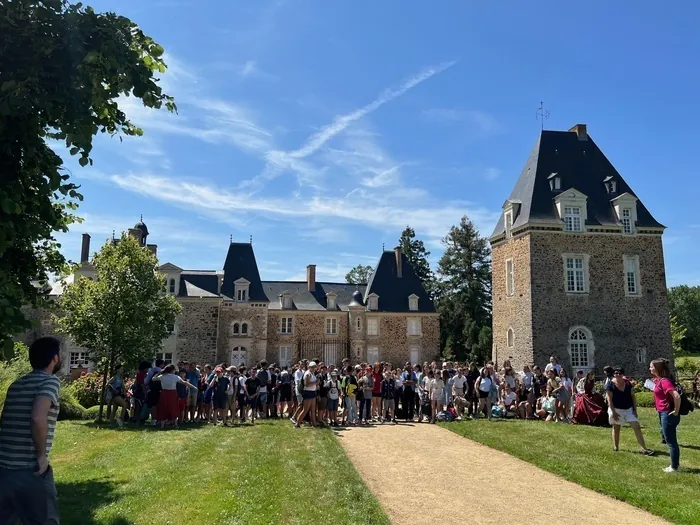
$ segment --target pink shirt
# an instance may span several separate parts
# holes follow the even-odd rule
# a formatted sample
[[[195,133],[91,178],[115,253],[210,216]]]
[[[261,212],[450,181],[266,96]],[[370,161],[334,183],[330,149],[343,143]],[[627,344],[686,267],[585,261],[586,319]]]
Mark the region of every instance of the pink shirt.
[[[657,382],[653,392],[654,392],[655,407],[658,412],[668,412],[674,410],[674,404],[672,394],[676,389],[670,379],[666,378],[661,378]]]

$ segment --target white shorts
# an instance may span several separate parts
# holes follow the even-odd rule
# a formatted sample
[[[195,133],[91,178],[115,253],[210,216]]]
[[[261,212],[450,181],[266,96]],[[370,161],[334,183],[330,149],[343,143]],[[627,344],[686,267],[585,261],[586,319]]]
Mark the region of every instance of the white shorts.
[[[634,415],[632,407],[628,409],[615,409],[619,417],[616,421],[612,415],[612,410],[608,408],[609,422],[612,425],[623,425],[638,422],[638,418]]]

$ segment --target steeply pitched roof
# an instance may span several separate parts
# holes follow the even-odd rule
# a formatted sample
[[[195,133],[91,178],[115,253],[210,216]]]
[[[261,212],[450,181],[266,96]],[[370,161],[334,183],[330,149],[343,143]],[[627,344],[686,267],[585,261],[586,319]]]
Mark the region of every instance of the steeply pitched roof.
[[[580,140],[575,131],[554,131],[544,130],[541,134],[532,151],[508,200],[521,202],[520,210],[514,219],[513,229],[532,221],[561,224],[553,199],[563,191],[574,188],[587,196],[587,217],[586,225],[619,225],[610,200],[626,192],[637,196],[588,134],[587,140]],[[640,200],[637,200],[637,227],[664,227],[656,221]],[[612,175],[617,182],[617,190],[613,195],[607,192],[604,180]],[[554,172],[561,180],[561,191],[552,191],[548,180]],[[491,237],[504,233],[505,227],[503,213]]]
[[[352,300],[353,293],[357,290],[364,292],[366,286],[362,285],[358,286],[353,284],[317,282],[313,293],[308,291],[308,285],[306,281],[263,281],[263,289],[270,301],[269,310],[281,310],[279,297],[284,291],[291,294],[293,309],[302,310],[327,310],[327,302],[326,293],[336,293],[336,311],[348,311],[348,305]]]
[[[180,275],[180,287],[178,295],[182,297],[218,297],[218,276],[216,271],[195,271],[185,270]]]
[[[412,293],[418,296],[418,311],[425,313],[436,312],[435,307],[405,255],[401,253],[402,263],[402,277],[397,277],[397,263],[394,251],[384,251],[374,271],[370,277],[364,296],[365,305],[370,294],[374,293],[379,296],[378,306],[380,311],[395,312],[409,312],[409,297]]]
[[[261,281],[252,245],[248,243],[231,243],[228,252],[224,265],[224,278],[221,291],[224,296],[233,298],[235,290],[234,282],[240,278],[244,278],[250,282],[249,291],[249,301],[267,301],[268,299],[263,290]]]

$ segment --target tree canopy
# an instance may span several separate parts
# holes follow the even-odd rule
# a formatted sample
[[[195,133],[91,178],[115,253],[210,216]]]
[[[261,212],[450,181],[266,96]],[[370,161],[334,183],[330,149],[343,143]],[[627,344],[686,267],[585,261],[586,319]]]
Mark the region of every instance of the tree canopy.
[[[443,241],[445,250],[438,264],[439,287],[438,310],[441,316],[441,346],[445,355],[456,358],[482,361],[490,356],[492,336],[491,331],[491,283],[490,250],[487,240],[481,236],[471,220],[464,216],[458,225],[452,227]]]
[[[353,268],[346,274],[345,279],[347,283],[359,285],[363,284],[367,284],[370,276],[373,271],[373,266],[366,266],[359,264]]]
[[[700,286],[693,286],[681,285],[669,289],[668,295],[669,306],[673,323],[672,327],[673,329],[675,324],[674,347],[681,346],[683,351],[690,352],[700,352]]]
[[[59,0],[17,0],[0,3],[0,163],[0,338],[0,344],[9,347],[12,336],[32,326],[21,308],[25,305],[36,307],[43,305],[39,283],[46,283],[50,275],[63,273],[66,261],[54,236],[55,232],[65,232],[76,219],[73,213],[82,197],[55,150],[61,142],[83,167],[91,163],[92,139],[98,133],[141,135],[142,131],[128,120],[118,104],[119,96],[136,96],[148,107],[176,110],[173,99],[162,91],[155,76],[165,71],[164,50],[129,19],[112,13],[96,13],[92,8]]]
[[[422,240],[416,238],[416,234],[414,229],[407,225],[403,231],[399,240],[399,245],[402,251],[406,256],[408,261],[411,265],[429,295],[434,299],[435,293],[435,277],[431,269],[429,261],[430,252],[426,250],[425,246]]]

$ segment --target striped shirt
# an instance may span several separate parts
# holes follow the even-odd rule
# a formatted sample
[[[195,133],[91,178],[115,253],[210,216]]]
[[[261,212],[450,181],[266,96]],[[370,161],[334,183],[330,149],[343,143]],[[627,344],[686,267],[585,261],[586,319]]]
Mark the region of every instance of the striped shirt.
[[[51,407],[48,414],[48,428],[46,448],[47,456],[51,450],[59,408],[58,398],[60,387],[59,379],[42,371],[34,371],[16,380],[9,388],[7,394],[2,415],[0,419],[0,467],[14,469],[34,468],[37,463],[36,452],[32,436],[31,417],[34,401],[38,397],[48,397],[51,401]]]

